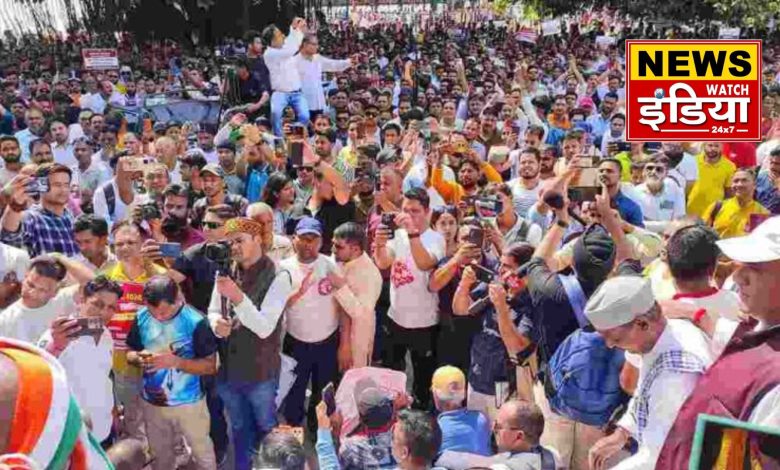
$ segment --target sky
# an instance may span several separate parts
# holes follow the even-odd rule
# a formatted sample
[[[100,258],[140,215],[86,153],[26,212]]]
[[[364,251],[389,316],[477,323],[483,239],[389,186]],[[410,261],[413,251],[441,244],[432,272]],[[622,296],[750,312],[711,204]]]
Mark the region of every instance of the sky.
[[[27,5],[23,5],[19,0],[0,0],[0,33],[4,33],[9,30],[16,32],[22,31],[27,32],[33,30],[32,12]],[[54,13],[55,23],[54,27],[61,31],[65,29],[64,19],[66,8],[63,0],[39,0],[41,5],[37,8]]]

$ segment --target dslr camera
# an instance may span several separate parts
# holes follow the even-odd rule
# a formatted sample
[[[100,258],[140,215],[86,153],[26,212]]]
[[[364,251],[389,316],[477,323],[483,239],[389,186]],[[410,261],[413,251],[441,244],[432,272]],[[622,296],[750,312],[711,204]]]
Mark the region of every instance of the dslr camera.
[[[153,202],[150,202],[140,205],[141,219],[146,221],[163,218],[161,212],[157,204]]]
[[[231,257],[231,248],[227,241],[218,241],[220,242],[208,243],[205,246],[205,250],[204,254],[206,258],[213,262],[217,265],[217,272],[221,275],[230,275]]]

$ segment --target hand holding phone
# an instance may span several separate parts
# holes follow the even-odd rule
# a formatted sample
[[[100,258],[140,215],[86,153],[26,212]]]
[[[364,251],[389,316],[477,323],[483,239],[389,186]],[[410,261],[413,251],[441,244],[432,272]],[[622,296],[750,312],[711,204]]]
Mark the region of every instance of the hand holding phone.
[[[335,387],[332,382],[326,385],[323,389],[322,394],[322,398],[327,407],[327,415],[330,416],[336,411],[335,392]]]

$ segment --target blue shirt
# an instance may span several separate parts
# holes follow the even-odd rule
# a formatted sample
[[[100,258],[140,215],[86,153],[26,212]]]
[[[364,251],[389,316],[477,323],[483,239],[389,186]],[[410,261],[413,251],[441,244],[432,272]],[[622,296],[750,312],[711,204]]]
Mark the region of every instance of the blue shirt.
[[[772,214],[776,215],[780,214],[780,192],[776,187],[773,180],[768,171],[761,171],[758,175],[756,182],[756,200]]]
[[[586,121],[591,125],[592,131],[592,135],[594,136],[594,140],[600,140],[603,136],[609,129],[610,122],[609,117],[605,118],[600,114],[589,116]]]
[[[14,135],[18,141],[20,147],[21,153],[21,162],[26,163],[30,162],[30,143],[34,140],[42,138],[42,136],[37,136],[32,133],[29,128],[19,131]]]
[[[437,418],[438,423],[442,433],[442,443],[440,448],[441,452],[449,450],[453,451],[464,452],[487,456],[492,454],[490,446],[491,429],[487,418],[480,412],[461,408],[453,411],[442,412]]]
[[[217,351],[217,340],[210,328],[205,316],[189,305],[183,305],[174,317],[166,321],[158,321],[146,307],[139,310],[127,338],[127,344],[130,349],[136,351],[146,350],[152,352],[173,351],[177,356],[188,359],[209,357]],[[197,402],[204,397],[199,376],[176,369],[165,369],[152,372],[144,372],[142,398],[155,406],[178,406]]]
[[[617,206],[618,211],[622,219],[632,225],[644,228],[643,216],[641,208],[637,203],[623,194],[620,190],[613,199]]]

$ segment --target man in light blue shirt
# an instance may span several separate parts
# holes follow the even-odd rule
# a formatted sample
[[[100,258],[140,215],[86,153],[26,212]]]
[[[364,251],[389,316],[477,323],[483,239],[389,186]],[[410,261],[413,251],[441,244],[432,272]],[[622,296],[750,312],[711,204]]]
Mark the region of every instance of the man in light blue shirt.
[[[43,138],[45,131],[45,121],[42,110],[35,108],[30,108],[25,113],[25,121],[28,127],[24,130],[18,131],[15,135],[21,150],[21,160],[24,164],[30,162],[30,143],[34,140]]]
[[[453,366],[443,366],[436,370],[432,379],[432,394],[436,408],[439,413],[437,420],[442,433],[442,440],[441,451],[448,450],[483,455],[491,455],[490,444],[491,431],[489,422],[486,416],[480,412],[466,409],[463,405],[466,392],[465,374],[459,369]]]

